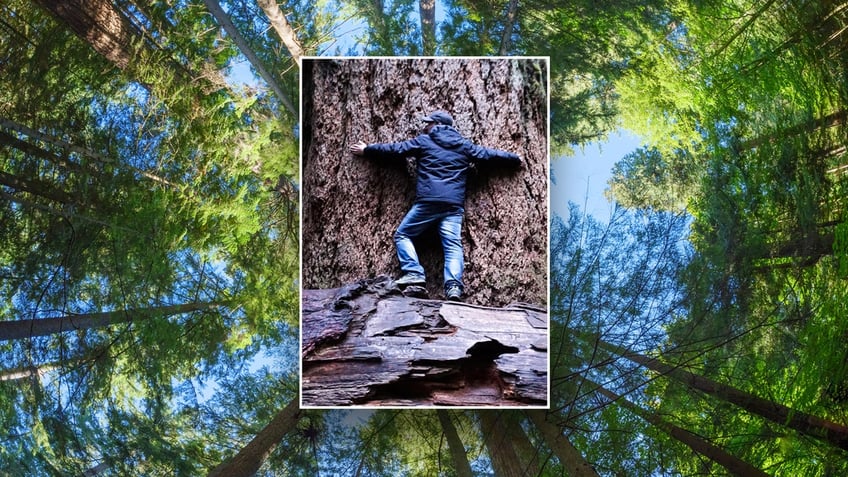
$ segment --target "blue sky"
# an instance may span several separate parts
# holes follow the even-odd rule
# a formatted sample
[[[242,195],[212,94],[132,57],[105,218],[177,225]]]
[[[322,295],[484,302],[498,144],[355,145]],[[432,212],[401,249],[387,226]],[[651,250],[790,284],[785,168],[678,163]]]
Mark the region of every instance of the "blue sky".
[[[582,148],[576,149],[574,155],[556,158],[552,158],[551,167],[552,180],[551,189],[551,213],[566,218],[568,214],[568,201],[574,202],[600,222],[608,222],[613,205],[603,196],[613,165],[624,156],[637,148],[640,144],[640,139],[635,135],[625,130],[614,131],[605,141],[591,143]]]

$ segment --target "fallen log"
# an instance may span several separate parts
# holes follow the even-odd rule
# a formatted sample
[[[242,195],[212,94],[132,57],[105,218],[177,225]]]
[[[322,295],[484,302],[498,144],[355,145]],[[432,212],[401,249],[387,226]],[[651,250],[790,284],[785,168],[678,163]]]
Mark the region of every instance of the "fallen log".
[[[500,309],[424,298],[425,290],[409,287],[402,292],[388,276],[377,276],[336,289],[324,290],[304,290],[302,306],[302,407],[383,406],[546,406],[548,390],[548,317],[544,308],[526,304],[513,304]]]

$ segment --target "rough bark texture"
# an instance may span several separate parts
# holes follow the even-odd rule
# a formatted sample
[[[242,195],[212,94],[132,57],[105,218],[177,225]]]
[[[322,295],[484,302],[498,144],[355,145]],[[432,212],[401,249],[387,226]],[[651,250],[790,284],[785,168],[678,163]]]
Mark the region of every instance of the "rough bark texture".
[[[544,310],[526,305],[494,308],[404,296],[389,277],[382,276],[336,289],[305,290],[303,296],[302,345],[303,349],[302,398],[304,406],[390,405],[395,406],[500,406],[545,405],[547,398],[547,317]]]
[[[470,172],[462,234],[466,266],[464,278],[468,303],[495,306],[521,302],[545,305],[547,298],[548,163],[546,94],[547,63],[536,59],[356,59],[334,60],[313,59],[303,61],[303,287],[311,289],[335,288],[362,278],[399,272],[392,235],[415,197],[415,167],[412,159],[390,163],[353,157],[347,148],[355,142],[394,142],[407,140],[421,133],[420,117],[434,110],[445,109],[454,116],[456,127],[465,137],[482,146],[515,152],[523,159],[522,168],[478,167]],[[443,255],[436,232],[423,236],[415,243],[427,274],[430,296],[441,296]]]

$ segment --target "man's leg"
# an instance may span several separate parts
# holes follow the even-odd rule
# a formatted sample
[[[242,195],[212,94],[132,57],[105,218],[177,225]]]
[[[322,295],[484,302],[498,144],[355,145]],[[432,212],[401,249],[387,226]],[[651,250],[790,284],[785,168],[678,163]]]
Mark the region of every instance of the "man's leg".
[[[434,218],[425,204],[414,204],[402,221],[394,235],[397,253],[401,268],[404,274],[399,281],[404,281],[400,284],[424,284],[424,270],[419,261],[412,239],[420,234],[433,222]]]
[[[464,266],[464,259],[461,238],[461,229],[464,212],[462,207],[457,206],[452,210],[442,219],[439,226],[439,231],[445,256],[444,271],[444,280],[446,295],[449,299],[459,299],[464,288],[462,281],[462,277]],[[459,287],[458,294],[450,288],[454,286]]]

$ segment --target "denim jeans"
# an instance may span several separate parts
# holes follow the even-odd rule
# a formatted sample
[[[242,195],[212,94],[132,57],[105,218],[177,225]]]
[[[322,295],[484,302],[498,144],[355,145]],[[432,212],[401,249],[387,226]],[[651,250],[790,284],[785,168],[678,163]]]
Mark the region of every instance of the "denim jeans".
[[[404,273],[417,273],[423,276],[424,270],[419,261],[412,239],[422,233],[430,226],[437,225],[445,257],[444,268],[444,281],[446,285],[454,282],[462,288],[461,278],[464,266],[463,250],[461,240],[461,227],[465,208],[457,205],[441,203],[426,203],[415,203],[405,216],[394,235],[397,252],[401,267]]]

